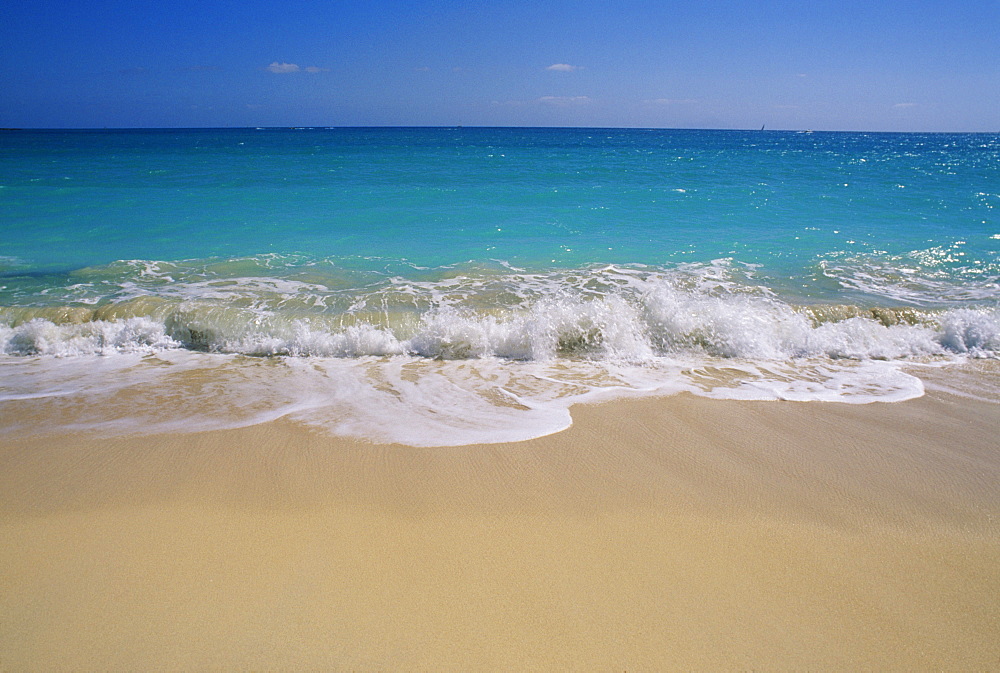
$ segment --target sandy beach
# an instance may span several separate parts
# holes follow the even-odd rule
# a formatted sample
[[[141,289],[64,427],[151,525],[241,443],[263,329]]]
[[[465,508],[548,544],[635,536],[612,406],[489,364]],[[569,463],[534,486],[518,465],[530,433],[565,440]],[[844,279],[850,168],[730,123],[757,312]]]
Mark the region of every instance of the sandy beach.
[[[1000,406],[935,393],[899,404],[756,403],[709,400],[684,395],[573,407],[574,425],[564,432],[522,443],[430,449],[369,444],[330,437],[281,420],[241,430],[112,439],[63,436],[1,442],[0,457],[0,670],[310,669],[389,670],[651,670],[695,669],[842,670],[988,670],[1000,668]]]

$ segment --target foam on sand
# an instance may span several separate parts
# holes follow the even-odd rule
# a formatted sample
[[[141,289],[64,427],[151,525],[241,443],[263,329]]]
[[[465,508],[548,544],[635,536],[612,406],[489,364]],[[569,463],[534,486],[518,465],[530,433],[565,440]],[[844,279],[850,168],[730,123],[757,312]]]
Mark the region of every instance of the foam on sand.
[[[269,279],[165,284],[162,292],[138,294],[92,308],[53,306],[0,309],[0,348],[5,375],[0,387],[0,401],[33,398],[92,399],[92,414],[64,413],[65,428],[126,432],[237,427],[285,415],[334,433],[416,445],[460,444],[524,440],[567,428],[570,405],[619,395],[692,393],[713,398],[864,403],[901,401],[924,394],[918,365],[960,365],[970,359],[995,359],[1000,351],[1000,314],[995,307],[930,309],[788,304],[763,287],[738,280],[730,263],[665,270],[607,267],[532,275],[508,268],[482,275],[459,274],[422,281],[395,278],[364,289],[323,291],[315,284]],[[12,409],[3,431],[23,426]]]

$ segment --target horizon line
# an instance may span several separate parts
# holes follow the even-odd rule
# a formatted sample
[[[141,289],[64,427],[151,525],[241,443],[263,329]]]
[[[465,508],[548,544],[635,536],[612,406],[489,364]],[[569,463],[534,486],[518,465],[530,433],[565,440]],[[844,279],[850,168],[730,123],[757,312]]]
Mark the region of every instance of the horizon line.
[[[998,135],[1000,131],[918,131],[839,129],[767,129],[728,127],[723,128],[691,127],[600,126],[584,126],[483,125],[403,125],[376,124],[372,125],[283,125],[215,126],[70,126],[39,127],[21,126],[0,127],[0,132],[81,131],[166,131],[203,130],[208,131],[235,130],[322,130],[355,129],[523,129],[572,130],[701,131],[770,133],[857,133],[890,134],[943,134],[968,135],[977,134]]]

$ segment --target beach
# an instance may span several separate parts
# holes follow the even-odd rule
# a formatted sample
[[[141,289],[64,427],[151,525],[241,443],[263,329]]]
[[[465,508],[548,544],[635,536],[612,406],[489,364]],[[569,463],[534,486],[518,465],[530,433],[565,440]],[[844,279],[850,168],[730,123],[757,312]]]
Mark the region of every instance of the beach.
[[[75,433],[5,439],[0,446],[0,670],[315,669],[342,670],[640,670],[747,669],[988,670],[1000,666],[999,405],[933,392],[899,403],[748,402],[707,399],[684,394],[573,406],[570,429],[523,442],[438,448],[380,444],[330,435],[285,419],[230,430],[112,437]]]
[[[1000,218],[1000,138],[995,134],[560,128],[251,128],[25,130],[0,133],[0,658],[0,670],[986,670],[1000,668]]]
[[[0,36],[7,59],[0,103],[0,671],[1000,671],[1000,146],[999,3],[756,3],[752,10],[709,3],[249,3],[90,5],[6,3]]]

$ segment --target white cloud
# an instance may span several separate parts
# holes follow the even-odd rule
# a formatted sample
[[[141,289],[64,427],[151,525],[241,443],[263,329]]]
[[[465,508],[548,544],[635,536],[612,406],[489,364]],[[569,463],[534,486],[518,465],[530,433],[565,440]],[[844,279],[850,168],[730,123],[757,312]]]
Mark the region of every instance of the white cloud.
[[[693,104],[699,102],[695,99],[682,99],[660,98],[646,101],[646,103],[658,105]]]
[[[275,61],[266,67],[269,72],[282,74],[283,73],[291,73],[300,71],[300,67],[296,64]]]
[[[581,66],[577,66],[563,63],[557,63],[546,67],[545,69],[550,71],[565,72],[572,72],[581,69]]]
[[[917,107],[917,103],[907,102],[905,103],[898,103],[892,106],[898,109]]]
[[[303,72],[314,74],[324,72],[329,72],[330,68],[324,68],[316,66],[312,66],[300,67],[298,64],[274,61],[264,69],[272,73],[281,74]]]
[[[587,96],[543,96],[536,100],[540,103],[551,105],[569,105],[590,103],[593,100]]]

